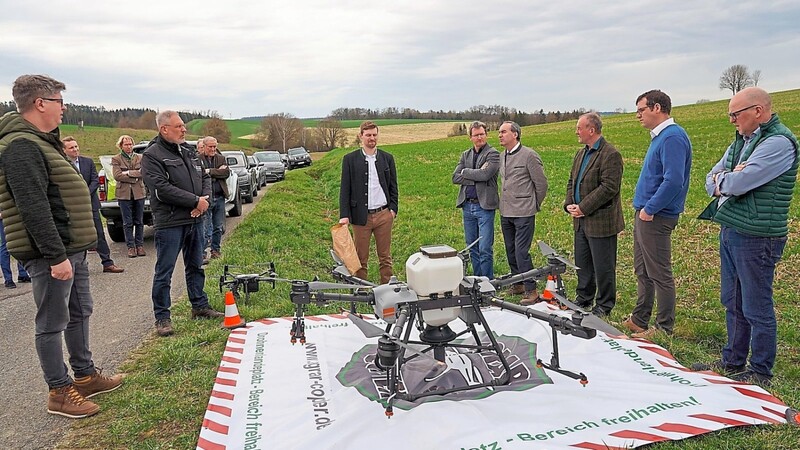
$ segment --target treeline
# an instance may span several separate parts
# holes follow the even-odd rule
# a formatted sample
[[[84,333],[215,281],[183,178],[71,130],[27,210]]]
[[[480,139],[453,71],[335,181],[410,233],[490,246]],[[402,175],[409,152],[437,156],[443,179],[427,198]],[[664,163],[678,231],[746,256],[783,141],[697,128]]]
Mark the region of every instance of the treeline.
[[[71,125],[84,126],[114,127],[140,129],[156,129],[155,121],[156,111],[144,108],[107,109],[101,106],[67,104],[67,109],[64,114],[62,123]],[[204,112],[178,112],[186,124],[193,119],[207,119],[217,114],[211,111]],[[16,110],[16,104],[12,101],[7,102],[0,102],[0,115],[8,111]]]
[[[330,113],[329,117],[340,120],[391,119],[417,119],[466,121],[479,120],[489,123],[501,123],[507,120],[511,120],[523,126],[577,119],[581,115],[587,111],[583,108],[571,111],[554,111],[546,112],[542,109],[534,112],[527,112],[500,105],[476,105],[464,111],[444,110],[422,112],[412,108],[389,107],[380,109],[360,108],[337,108]]]

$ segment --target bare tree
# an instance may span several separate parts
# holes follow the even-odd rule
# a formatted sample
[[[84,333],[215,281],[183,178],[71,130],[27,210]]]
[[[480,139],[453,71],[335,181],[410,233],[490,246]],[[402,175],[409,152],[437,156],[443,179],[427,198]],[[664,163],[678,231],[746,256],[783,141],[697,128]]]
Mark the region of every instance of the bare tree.
[[[746,65],[736,64],[738,65],[733,65],[723,71],[719,81],[719,87],[721,90],[730,89],[734,95],[746,87],[753,85],[753,80]]]
[[[231,139],[231,133],[225,121],[218,117],[212,117],[203,124],[202,130],[202,134],[206,136],[213,136],[221,143],[230,143]]]
[[[269,138],[270,144],[280,144],[285,154],[292,142],[301,136],[302,131],[304,127],[301,121],[289,113],[281,113],[265,117],[265,121],[268,125]]]
[[[328,118],[320,121],[314,131],[321,141],[322,145],[324,151],[328,151],[334,148],[346,146],[347,137],[340,121],[332,118]]]
[[[761,71],[759,68],[758,70],[754,70],[751,77],[754,86],[758,86],[759,82],[761,78]]]

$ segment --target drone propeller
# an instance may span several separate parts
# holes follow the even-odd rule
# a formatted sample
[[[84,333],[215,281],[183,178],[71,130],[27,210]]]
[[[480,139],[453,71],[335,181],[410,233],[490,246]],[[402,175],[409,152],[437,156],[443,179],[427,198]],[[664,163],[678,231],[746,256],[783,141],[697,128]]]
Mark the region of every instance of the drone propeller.
[[[347,284],[335,283],[316,281],[312,281],[308,282],[309,290],[341,289],[355,289],[370,288],[371,286],[358,285],[354,284]]]
[[[560,255],[551,247],[543,241],[539,240],[538,245],[540,250],[543,255],[549,258],[554,258],[572,268],[576,270],[580,269],[576,265],[566,258]]]
[[[343,312],[367,338],[383,337],[388,338],[398,345],[415,354],[432,361],[439,365],[445,366],[445,363],[437,360],[430,355],[419,351],[399,340],[393,337],[380,328],[368,322],[355,314],[345,311]]]
[[[553,292],[554,297],[571,310],[582,314],[581,326],[594,329],[605,333],[612,336],[621,336],[625,334],[598,317],[581,309],[578,305],[570,301],[558,293],[557,292]]]

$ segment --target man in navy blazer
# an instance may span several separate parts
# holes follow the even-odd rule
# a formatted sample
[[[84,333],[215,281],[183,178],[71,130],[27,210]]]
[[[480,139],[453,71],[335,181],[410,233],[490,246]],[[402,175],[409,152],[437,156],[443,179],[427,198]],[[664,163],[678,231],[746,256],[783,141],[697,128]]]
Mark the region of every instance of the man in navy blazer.
[[[379,267],[381,284],[387,283],[392,276],[391,235],[394,220],[398,211],[398,197],[397,176],[394,160],[391,154],[377,148],[378,126],[369,120],[361,124],[359,134],[363,147],[343,157],[340,193],[340,224],[352,224],[356,250],[362,267],[355,274],[358,278],[367,279],[367,268],[371,235],[375,235],[376,249],[379,260]]]
[[[79,145],[73,136],[68,136],[62,139],[65,153],[78,170],[83,177],[88,186],[92,204],[92,209],[94,222],[97,233],[97,243],[96,250],[101,259],[104,273],[119,273],[124,272],[124,269],[116,266],[110,256],[110,249],[105,238],[105,234],[99,214],[100,202],[96,193],[99,186],[99,179],[94,162],[91,158],[80,156]]]

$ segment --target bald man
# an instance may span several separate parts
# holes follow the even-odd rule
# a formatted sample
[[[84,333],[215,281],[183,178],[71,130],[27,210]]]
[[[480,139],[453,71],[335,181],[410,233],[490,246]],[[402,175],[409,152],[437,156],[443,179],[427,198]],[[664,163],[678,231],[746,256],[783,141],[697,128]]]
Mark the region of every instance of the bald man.
[[[726,311],[727,342],[722,351],[722,358],[710,364],[696,364],[691,367],[696,370],[715,370],[739,381],[770,385],[777,349],[777,328],[772,289],[776,263],[780,260],[787,240],[789,208],[796,180],[799,156],[797,139],[772,110],[772,102],[767,92],[756,86],[739,91],[730,101],[728,119],[737,129],[736,138],[706,177],[706,190],[713,200],[700,217],[720,223],[721,301]]]

